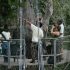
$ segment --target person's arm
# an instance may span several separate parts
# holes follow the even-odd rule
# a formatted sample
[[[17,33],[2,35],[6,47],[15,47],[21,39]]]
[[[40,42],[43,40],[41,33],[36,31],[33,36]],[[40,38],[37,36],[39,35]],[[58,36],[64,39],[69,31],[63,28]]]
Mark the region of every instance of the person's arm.
[[[55,34],[55,36],[59,36],[60,34],[60,32],[58,31],[53,32],[55,31],[53,31],[54,27],[55,26],[52,26],[51,33],[54,37]]]
[[[1,35],[0,40],[0,42],[3,42],[4,39]]]
[[[10,34],[10,38],[8,39],[12,39],[11,32]]]
[[[26,20],[26,24],[30,24],[29,25],[32,31],[38,28],[38,27],[31,23],[30,21]]]
[[[52,35],[54,27],[54,26],[52,24],[51,33]]]
[[[60,34],[60,32],[56,32],[58,31],[54,32],[53,31],[52,35],[59,36]]]
[[[29,21],[25,19],[25,22],[31,26],[32,23]]]
[[[1,34],[0,35],[0,40],[4,39],[3,38]]]

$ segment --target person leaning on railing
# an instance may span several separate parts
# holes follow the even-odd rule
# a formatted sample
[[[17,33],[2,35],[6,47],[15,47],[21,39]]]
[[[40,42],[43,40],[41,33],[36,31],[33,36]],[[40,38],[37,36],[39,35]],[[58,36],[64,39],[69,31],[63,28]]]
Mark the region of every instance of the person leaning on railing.
[[[53,23],[51,30],[51,34],[53,37],[57,37],[60,36],[60,27],[57,23]]]
[[[56,24],[55,22],[54,25],[52,27],[51,31],[51,35],[55,38],[59,38],[56,42],[56,51],[58,54],[62,52],[63,54],[63,48],[61,47],[62,45],[62,38],[64,34],[64,26],[62,22],[62,20],[58,20]],[[60,56],[58,60],[60,60],[60,62],[62,58],[63,60],[63,56],[61,56],[61,58]]]
[[[54,42],[55,38],[59,38],[60,34],[60,27],[57,22],[54,22],[51,29],[51,35],[54,39],[51,40],[51,46],[52,44],[51,50],[52,52],[50,53],[54,54]],[[60,52],[59,40],[56,40],[56,54],[59,54]],[[53,65],[54,61],[54,57],[52,55],[50,58],[49,56],[48,63],[52,63]],[[56,58],[56,61],[60,61],[60,57],[58,55]]]
[[[8,55],[7,57],[8,53],[9,41],[11,37],[11,35],[8,29],[8,25],[6,23],[4,26],[4,31],[2,31],[2,53],[4,56],[4,62],[8,62]]]
[[[60,28],[60,37],[59,35],[60,41],[61,53],[63,53],[63,47],[62,48],[63,43],[64,31],[64,24],[62,19],[60,19],[56,22],[59,24]],[[63,54],[61,55],[61,59],[63,59]]]

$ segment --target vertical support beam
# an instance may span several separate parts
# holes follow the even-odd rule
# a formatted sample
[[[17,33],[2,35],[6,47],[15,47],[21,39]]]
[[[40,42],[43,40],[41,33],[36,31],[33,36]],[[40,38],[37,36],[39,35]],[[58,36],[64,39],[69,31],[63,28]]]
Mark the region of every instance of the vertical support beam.
[[[56,51],[56,39],[54,39],[54,70],[56,66],[56,54],[57,56]]]
[[[40,0],[36,0],[36,18],[39,17],[39,13],[38,2]]]
[[[39,70],[41,70],[41,43],[40,43],[40,40],[38,39],[38,65],[39,65]],[[39,0],[36,0],[36,18],[38,18],[39,17],[39,8],[38,8],[38,2]],[[37,24],[39,28],[39,23],[37,22]],[[39,36],[39,29],[38,29],[38,36]],[[40,38],[38,37],[38,38]]]
[[[38,43],[38,60],[39,70],[40,70],[40,66],[41,62],[40,59],[40,40]]]
[[[22,29],[23,17],[22,19],[23,15],[23,9],[21,3],[22,5],[22,0],[18,0],[20,1],[19,13],[19,17],[20,29],[20,53],[19,66],[19,70],[23,70],[23,63],[22,56],[23,58],[22,53]]]
[[[40,66],[40,70],[44,70],[44,66],[43,55],[42,57],[43,53],[42,40],[40,43],[40,60],[41,58],[40,64],[41,62]]]
[[[10,69],[11,68],[10,63],[10,58],[11,54],[10,49],[10,41],[8,41],[8,57],[7,55],[8,59],[8,69]]]
[[[24,50],[23,62],[23,70],[27,69],[26,68],[26,61],[25,63],[26,55],[26,47],[25,49],[26,46],[25,39],[23,40],[24,42],[24,48],[23,52]],[[25,37],[25,36],[24,35],[24,37]]]
[[[22,8],[22,2],[24,1],[20,0],[20,11],[19,11],[19,14],[20,16],[19,16],[19,20],[21,21],[19,23],[20,23],[20,59],[19,59],[19,70],[25,70],[25,59],[26,57],[25,58],[26,50],[25,50],[25,36],[24,37],[24,40],[22,35],[23,35],[23,31],[25,33],[25,30],[24,30],[24,25],[23,25],[23,8]],[[24,57],[22,52],[22,50],[24,50]],[[24,49],[23,49],[23,46],[24,46]],[[25,34],[24,35],[25,35]]]
[[[19,66],[19,70],[22,70],[22,64],[23,66],[22,61],[22,8],[20,6],[20,53]]]
[[[41,60],[42,48],[41,50],[42,46],[41,40],[39,40],[39,46],[37,47],[39,47],[38,51],[40,52],[38,53],[39,59],[38,58],[39,65],[39,70],[41,70],[41,64],[42,66],[41,61]]]

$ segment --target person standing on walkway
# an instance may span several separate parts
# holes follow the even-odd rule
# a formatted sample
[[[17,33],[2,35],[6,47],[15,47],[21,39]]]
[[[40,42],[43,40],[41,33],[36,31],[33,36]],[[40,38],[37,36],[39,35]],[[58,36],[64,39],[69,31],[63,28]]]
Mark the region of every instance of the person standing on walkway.
[[[61,53],[63,53],[63,48],[62,47],[63,43],[64,31],[64,27],[63,20],[61,18],[60,21],[59,19],[57,23],[59,24],[60,28],[60,37],[59,35],[60,40],[60,44],[59,44],[61,48],[60,51],[61,49]],[[61,59],[63,59],[63,55],[61,55]]]
[[[35,25],[28,21],[25,22],[28,23],[32,31],[32,42],[31,51],[32,59],[31,63],[35,62],[35,58],[37,57],[35,57],[37,52],[38,44],[39,39],[42,39],[44,35],[43,33],[42,26],[43,25],[41,21],[40,23],[41,19],[40,17],[38,22],[39,24],[39,26],[35,26]]]
[[[2,31],[2,35],[3,39],[2,44],[2,53],[4,56],[4,62],[8,62],[8,51],[9,45],[9,41],[11,37],[11,35],[8,29],[8,25],[6,23],[4,26],[4,31]]]
[[[55,38],[59,38],[60,34],[60,27],[57,22],[54,22],[51,29],[51,35],[54,39],[51,39],[51,46],[50,50],[51,48],[51,53],[54,54],[54,45]],[[59,40],[56,40],[56,54],[59,54],[60,52]],[[48,60],[48,64],[54,64],[54,56],[49,56]],[[57,56],[56,59],[56,61],[59,61],[59,56]]]

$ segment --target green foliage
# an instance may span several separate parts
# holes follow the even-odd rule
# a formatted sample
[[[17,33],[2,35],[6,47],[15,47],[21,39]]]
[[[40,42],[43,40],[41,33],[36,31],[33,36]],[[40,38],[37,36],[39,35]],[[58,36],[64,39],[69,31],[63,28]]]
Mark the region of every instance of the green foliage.
[[[26,7],[27,3],[27,0],[22,0],[23,2],[24,3],[20,4],[19,0],[0,0],[0,22],[3,22],[3,20],[10,19],[11,20],[16,19],[19,6],[22,6],[23,8]],[[70,23],[70,0],[52,0],[53,2],[53,7],[54,11],[52,17],[53,18],[55,19],[62,18],[65,20],[67,25]],[[47,1],[49,0],[38,0],[39,2],[38,3],[39,12],[43,14],[41,15],[45,15],[45,13],[47,10],[46,11],[46,7],[48,3]],[[34,7],[33,9],[35,9],[35,6],[38,5],[34,2],[37,2],[34,0],[30,0],[32,3]]]
[[[58,18],[62,18],[66,20],[66,16],[67,10],[69,15],[70,15],[70,14],[69,10],[70,12],[70,3],[69,5],[70,1],[70,0],[53,0],[53,4],[54,8],[53,17]]]
[[[44,15],[45,15],[46,4],[46,0],[39,0],[39,9],[43,16]]]
[[[14,19],[16,16],[17,18],[17,10],[19,6],[19,4],[18,0],[8,0],[8,2],[10,6],[11,10],[10,13],[9,18]]]
[[[7,16],[10,14],[11,8],[9,4],[8,5],[8,0],[0,0],[0,14],[4,19],[8,17]]]
[[[7,20],[11,18],[13,16],[12,12],[13,14],[12,4],[11,6],[12,1],[11,3],[12,0],[0,0],[0,21],[3,25],[3,23],[7,23]]]
[[[6,23],[6,21],[11,20],[9,21],[14,21],[14,18],[16,22],[17,14],[19,11],[19,7],[22,6],[24,8],[26,5],[26,0],[21,0],[23,1],[21,5],[19,1],[20,0],[0,0],[0,22],[1,24],[0,25],[4,23]]]

